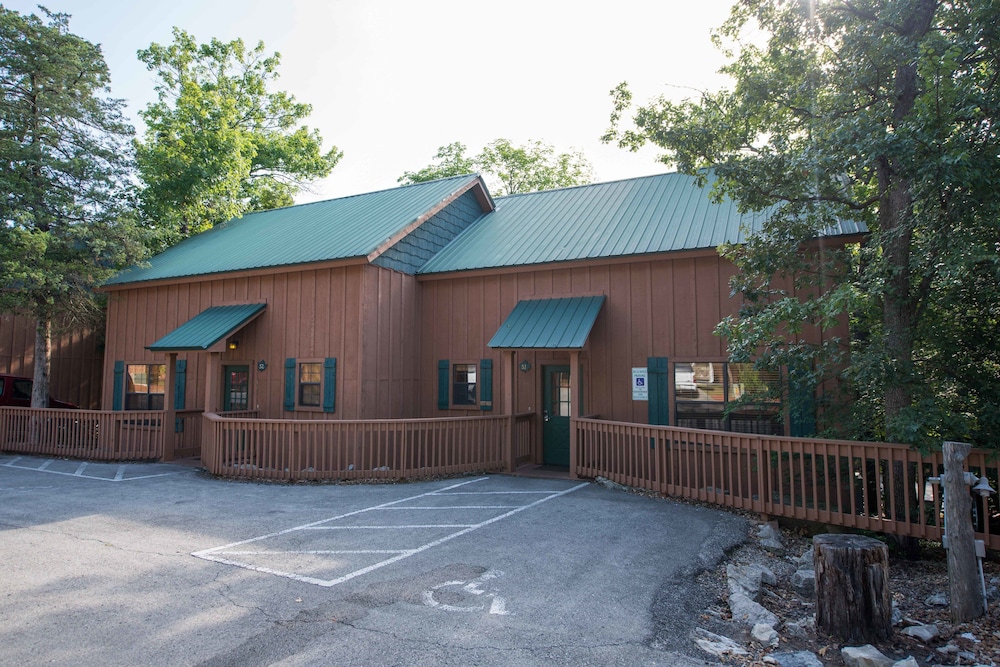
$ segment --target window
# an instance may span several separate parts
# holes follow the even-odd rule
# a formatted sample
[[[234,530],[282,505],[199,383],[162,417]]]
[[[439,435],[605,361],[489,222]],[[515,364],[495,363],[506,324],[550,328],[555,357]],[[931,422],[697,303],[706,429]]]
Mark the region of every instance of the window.
[[[303,362],[299,364],[298,383],[298,405],[302,407],[308,407],[319,408],[321,404],[322,390],[323,364],[320,362]]]
[[[152,364],[146,365],[140,364],[138,365],[127,365],[125,381],[125,410],[164,410],[165,383],[165,364]]]
[[[336,358],[298,360],[294,358],[287,358],[285,362],[284,393],[283,408],[288,411],[302,410],[332,413],[336,412],[336,384],[337,362]]]
[[[16,400],[31,400],[33,381],[21,379],[15,379],[13,382],[13,398]]]
[[[478,404],[477,397],[477,364],[460,363],[453,366],[452,398],[452,405],[462,407],[474,407]]]
[[[755,370],[752,364],[717,362],[680,362],[675,364],[676,425],[682,427],[774,435],[782,435],[784,431],[783,416],[781,408],[781,380],[779,372]]]

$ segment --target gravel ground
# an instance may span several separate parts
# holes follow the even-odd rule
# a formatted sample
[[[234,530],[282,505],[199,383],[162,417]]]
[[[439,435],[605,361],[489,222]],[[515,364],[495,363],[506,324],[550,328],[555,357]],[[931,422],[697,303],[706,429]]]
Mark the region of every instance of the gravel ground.
[[[933,664],[1000,665],[1000,603],[992,601],[987,615],[960,625],[951,625],[948,606],[933,606],[926,603],[927,598],[935,594],[948,594],[948,580],[946,556],[939,543],[921,542],[920,560],[909,560],[891,549],[889,571],[891,595],[905,622],[895,626],[890,640],[874,645],[886,656],[899,660],[912,655],[920,665]],[[762,605],[777,615],[783,624],[778,629],[780,640],[778,648],[766,648],[750,640],[749,633],[730,623],[728,632],[708,627],[712,631],[728,636],[750,650],[750,656],[730,659],[730,664],[749,665],[766,665],[765,659],[771,652],[810,651],[816,654],[824,665],[838,666],[845,664],[840,651],[845,645],[813,628],[806,630],[805,636],[793,637],[785,630],[784,624],[815,616],[814,600],[798,594],[790,584],[791,575],[798,567],[793,561],[811,548],[811,536],[802,529],[781,528],[782,540],[786,548],[783,553],[773,554],[762,548],[756,538],[732,552],[726,562],[736,564],[761,563],[775,572],[778,583],[774,586],[763,585]],[[728,589],[724,562],[720,567],[701,575],[703,586],[715,593],[715,603],[703,612],[703,619],[719,629],[718,621],[728,621]],[[927,644],[900,632],[905,626],[917,624],[937,624],[941,635]],[[986,581],[1000,576],[1000,555],[993,552],[984,564]],[[937,651],[950,643],[958,647],[966,656]],[[961,636],[970,632],[974,640]]]

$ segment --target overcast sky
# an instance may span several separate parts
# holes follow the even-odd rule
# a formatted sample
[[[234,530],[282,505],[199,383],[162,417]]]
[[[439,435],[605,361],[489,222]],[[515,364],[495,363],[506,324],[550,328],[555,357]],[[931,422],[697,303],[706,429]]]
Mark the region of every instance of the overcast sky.
[[[356,194],[395,186],[399,175],[429,165],[438,147],[459,140],[475,155],[488,141],[504,136],[517,144],[541,139],[561,151],[579,148],[594,166],[598,182],[668,171],[651,148],[635,154],[599,143],[611,110],[610,90],[621,81],[629,81],[639,102],[661,94],[677,99],[693,94],[692,89],[716,89],[725,82],[716,72],[724,60],[710,42],[710,32],[725,20],[731,0],[616,0],[600,2],[549,0],[267,0],[44,0],[49,10],[71,14],[70,31],[101,45],[112,76],[112,95],[128,99],[130,115],[138,127],[136,112],[154,99],[154,78],[136,58],[136,52],[153,42],[169,44],[173,25],[186,29],[200,42],[241,38],[251,46],[262,39],[268,52],[281,52],[280,77],[275,86],[314,106],[307,124],[320,129],[326,146],[337,145],[346,155],[329,177],[298,197],[299,202]],[[17,0],[2,5],[23,13],[37,12],[36,3]]]

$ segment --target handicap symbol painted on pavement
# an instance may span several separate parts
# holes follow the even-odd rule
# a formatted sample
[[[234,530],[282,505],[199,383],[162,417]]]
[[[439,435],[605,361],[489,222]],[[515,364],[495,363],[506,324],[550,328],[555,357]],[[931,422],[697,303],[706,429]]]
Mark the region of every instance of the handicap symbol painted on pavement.
[[[488,610],[488,614],[501,615],[508,615],[505,599],[483,589],[483,584],[504,574],[500,571],[491,569],[485,572],[477,578],[468,581],[462,580],[452,580],[437,585],[422,593],[424,605],[445,611],[460,612],[476,612]],[[460,587],[459,594],[463,599],[468,596],[469,604],[448,604],[440,602],[435,596],[438,592],[445,593],[445,589]]]

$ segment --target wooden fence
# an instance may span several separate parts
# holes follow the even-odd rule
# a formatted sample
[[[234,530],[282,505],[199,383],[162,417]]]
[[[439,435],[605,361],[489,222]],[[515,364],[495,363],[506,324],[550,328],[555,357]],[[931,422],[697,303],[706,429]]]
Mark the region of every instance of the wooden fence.
[[[904,445],[767,436],[644,425],[574,418],[577,475],[591,478],[601,476],[625,485],[747,510],[776,517],[786,517],[904,536],[940,540],[942,533],[941,488],[928,479],[944,472],[940,453],[923,454]],[[975,495],[973,519],[978,538],[986,541],[989,549],[1000,549],[1000,508],[996,494],[985,502]],[[998,488],[998,453],[974,449],[964,467],[977,475],[986,475],[994,488]]]
[[[605,477],[621,484],[759,513],[905,536],[939,540],[942,533],[941,489],[929,479],[944,472],[940,453],[923,454],[903,445],[767,436],[614,422],[585,418],[571,420],[575,444],[575,475],[586,478]],[[535,415],[365,421],[277,420],[256,419],[256,412],[212,414],[191,410],[177,412],[173,432],[175,454],[200,451],[203,464],[211,473],[229,477],[264,480],[388,480],[504,470],[533,456]],[[164,412],[64,410],[2,407],[0,411],[0,451],[99,460],[155,460],[164,457]],[[974,496],[976,536],[1000,551],[1000,504],[995,494],[985,501]],[[997,452],[973,450],[965,468],[999,488]]]
[[[80,458],[94,460],[157,460],[163,455],[163,438],[162,425],[164,413],[159,411],[136,411],[120,412],[0,407],[0,450],[25,454]]]
[[[510,421],[508,416],[426,419],[353,421],[240,419],[206,412],[203,425],[202,463],[210,473],[228,477],[276,480],[388,480],[485,471],[504,470],[504,444]]]

